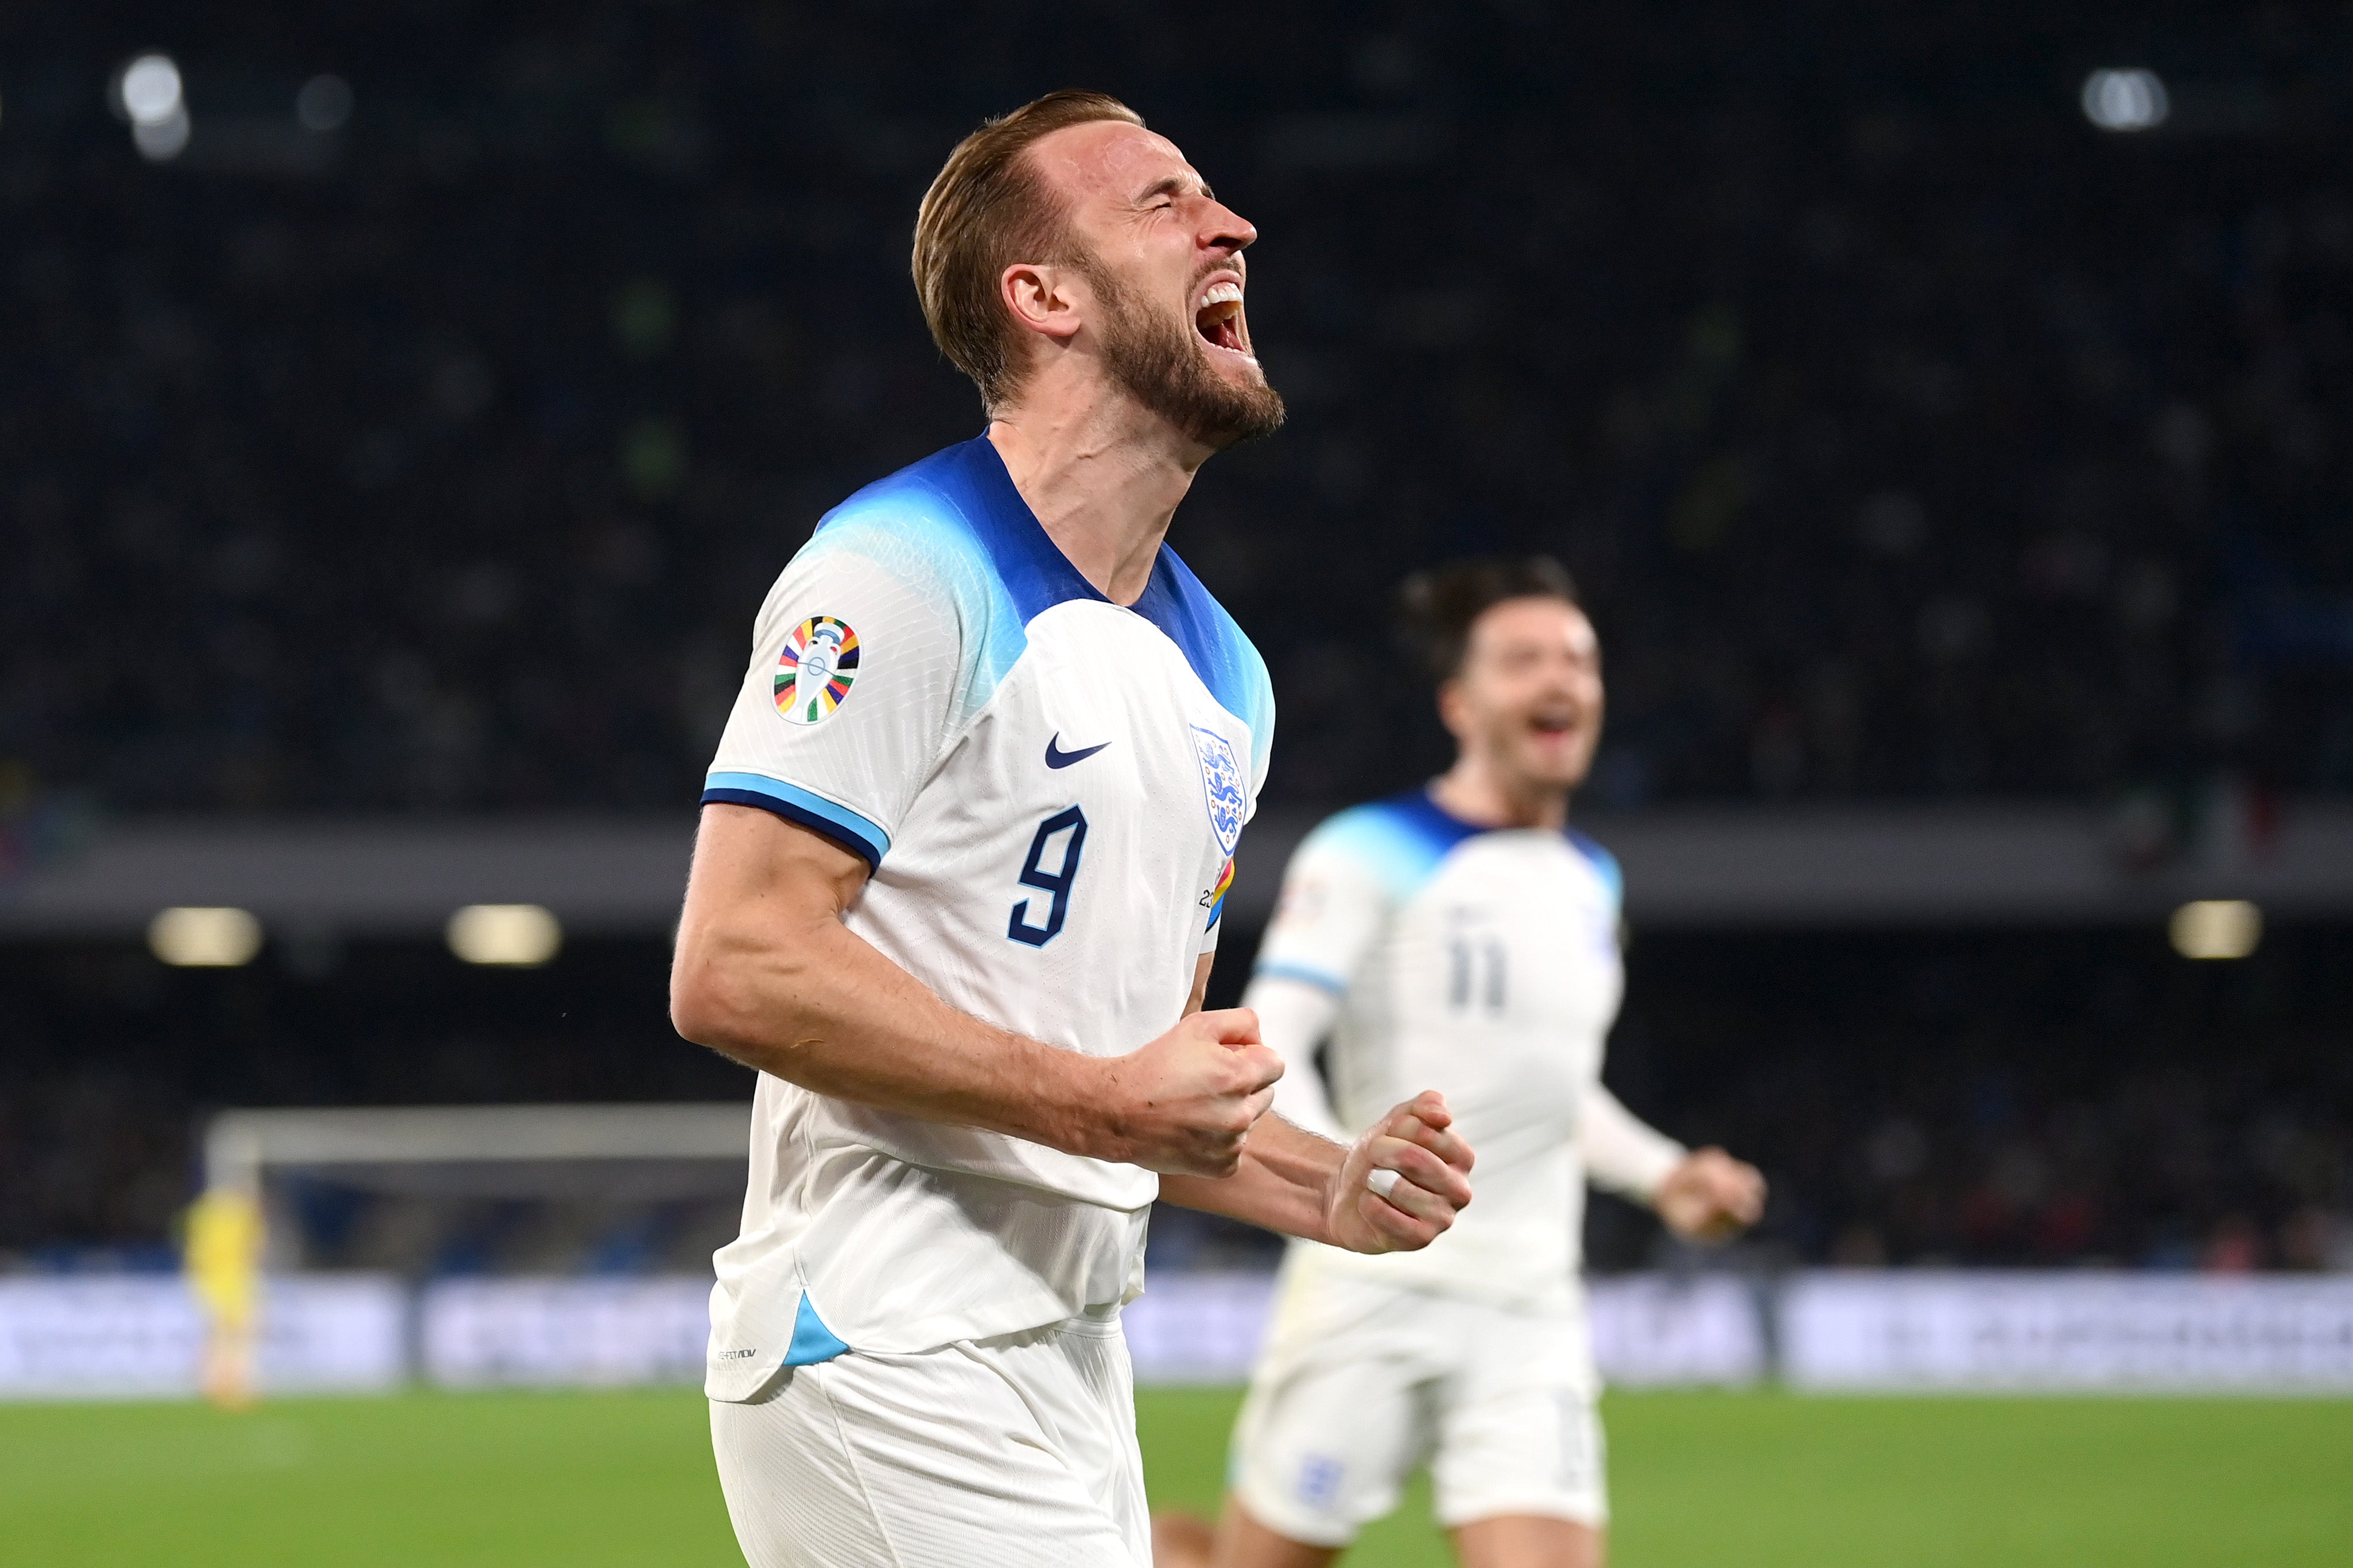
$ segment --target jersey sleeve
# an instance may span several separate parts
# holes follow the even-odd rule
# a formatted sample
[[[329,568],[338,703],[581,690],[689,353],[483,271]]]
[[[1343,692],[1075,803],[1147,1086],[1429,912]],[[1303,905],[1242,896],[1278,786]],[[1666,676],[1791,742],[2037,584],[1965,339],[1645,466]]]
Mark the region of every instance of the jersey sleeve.
[[[758,614],[752,658],[707,777],[702,800],[754,806],[811,829],[879,867],[923,779],[947,739],[963,679],[965,637],[953,595],[936,585],[891,571],[858,549],[833,545],[823,530],[782,573]]]
[[[1314,1052],[1338,1014],[1340,1002],[1383,931],[1392,897],[1376,862],[1366,854],[1358,823],[1345,814],[1311,833],[1287,866],[1279,903],[1263,940],[1244,1003],[1259,1011],[1264,1039],[1285,1058],[1286,1072],[1277,1084],[1273,1109],[1295,1125],[1343,1143],[1348,1140],[1317,1069]]]
[[[1318,1068],[1316,1053],[1339,1012],[1340,996],[1322,986],[1261,972],[1253,977],[1242,1003],[1258,1013],[1263,1043],[1283,1058],[1285,1074],[1276,1082],[1271,1110],[1296,1126],[1336,1142],[1347,1143],[1351,1137],[1341,1125]]]
[[[1689,1154],[1686,1148],[1638,1119],[1608,1089],[1597,1081],[1589,1087],[1581,1102],[1577,1131],[1587,1174],[1595,1184],[1641,1202],[1649,1203],[1662,1182]]]
[[[1287,868],[1278,907],[1262,942],[1253,973],[1302,981],[1336,994],[1345,992],[1381,931],[1389,912],[1389,891],[1378,868],[1352,848],[1349,833],[1334,829],[1347,820],[1344,817],[1317,829],[1301,847]]]

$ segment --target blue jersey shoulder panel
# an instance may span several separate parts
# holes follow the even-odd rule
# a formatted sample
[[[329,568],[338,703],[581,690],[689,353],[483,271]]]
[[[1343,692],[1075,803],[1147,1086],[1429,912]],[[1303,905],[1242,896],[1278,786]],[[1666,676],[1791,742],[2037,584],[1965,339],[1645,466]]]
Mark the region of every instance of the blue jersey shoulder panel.
[[[968,713],[986,701],[1027,646],[1026,626],[1039,613],[1071,600],[1110,602],[1070,563],[1021,498],[993,444],[985,435],[940,451],[858,491],[825,516],[806,551],[853,550],[904,577],[936,577],[955,599],[969,647],[978,649],[963,711]],[[1271,689],[1263,661],[1239,626],[1164,542],[1145,593],[1133,608],[1173,640],[1215,700],[1250,727],[1256,773],[1262,778],[1273,720]]]
[[[1376,874],[1393,900],[1403,901],[1426,883],[1447,854],[1459,844],[1486,830],[1454,817],[1432,802],[1425,790],[1418,790],[1339,813],[1314,830],[1308,844],[1354,858]]]
[[[1238,625],[1171,548],[1164,542],[1145,592],[1133,607],[1175,642],[1199,679],[1221,707],[1244,721],[1252,736],[1254,777],[1264,778],[1273,719],[1272,688],[1261,656]]]
[[[1076,569],[1046,532],[1015,486],[992,442],[983,436],[943,450],[892,477],[926,486],[949,502],[966,521],[978,546],[984,550],[1023,625],[1054,605],[1074,599],[1103,602],[1104,598]]]
[[[1042,610],[1071,597],[1100,597],[1053,545],[1014,489],[991,445],[983,438],[944,449],[858,491],[824,516],[803,553],[855,552],[909,582],[934,584],[952,603],[960,625],[968,668],[958,716],[967,716],[987,702],[1027,647],[1026,624]]]
[[[1573,828],[1566,828],[1565,833],[1569,842],[1591,865],[1596,875],[1606,889],[1613,910],[1623,910],[1623,873],[1619,862],[1610,851],[1586,835]]]

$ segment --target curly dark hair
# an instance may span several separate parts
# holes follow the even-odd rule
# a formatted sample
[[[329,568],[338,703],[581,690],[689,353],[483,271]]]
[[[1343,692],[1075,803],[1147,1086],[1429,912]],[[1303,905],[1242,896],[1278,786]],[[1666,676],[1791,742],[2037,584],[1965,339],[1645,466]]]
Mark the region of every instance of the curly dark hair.
[[[1522,557],[1473,557],[1412,574],[1398,586],[1397,602],[1399,622],[1435,679],[1442,682],[1460,673],[1473,624],[1486,610],[1507,600],[1530,597],[1554,598],[1582,607],[1574,578],[1556,558],[1542,554]]]

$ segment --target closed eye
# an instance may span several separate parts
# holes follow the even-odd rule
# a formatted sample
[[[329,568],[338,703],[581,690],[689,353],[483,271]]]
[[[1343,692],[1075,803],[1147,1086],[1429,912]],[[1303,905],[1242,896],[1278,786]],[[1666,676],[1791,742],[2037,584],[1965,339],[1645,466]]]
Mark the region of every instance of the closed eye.
[[[1170,175],[1155,183],[1138,195],[1139,204],[1147,208],[1165,206],[1174,207],[1177,199],[1193,188],[1177,176]],[[1203,195],[1207,195],[1206,187],[1198,187]]]

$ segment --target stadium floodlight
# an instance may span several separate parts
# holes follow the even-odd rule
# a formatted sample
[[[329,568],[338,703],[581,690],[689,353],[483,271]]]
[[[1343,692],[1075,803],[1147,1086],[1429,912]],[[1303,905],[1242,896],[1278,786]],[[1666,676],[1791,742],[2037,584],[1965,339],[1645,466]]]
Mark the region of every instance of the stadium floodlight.
[[[2195,900],[2179,906],[2171,918],[2168,933],[2174,949],[2184,957],[2195,960],[2236,960],[2250,956],[2260,943],[2263,922],[2260,909],[2250,901],[2232,900]]]
[[[536,967],[554,957],[562,945],[562,928],[554,914],[541,906],[526,904],[499,905],[468,905],[451,915],[446,932],[448,947],[460,960],[471,964],[512,967]]]
[[[243,909],[218,907],[177,907],[164,910],[152,920],[147,935],[151,950],[161,962],[177,967],[240,967],[251,962],[262,946],[262,928],[257,917]]]
[[[119,92],[125,111],[134,123],[162,122],[184,107],[183,79],[174,61],[167,55],[147,54],[132,61],[121,73]]]
[[[134,145],[142,155],[153,162],[170,161],[185,150],[192,132],[181,73],[171,56],[148,52],[134,58],[116,76],[111,96],[121,115],[131,122]]]
[[[2169,114],[2169,97],[2164,83],[2153,71],[2138,68],[2107,68],[2093,71],[2084,81],[2081,94],[2082,110],[2091,123],[2102,130],[2116,132],[2136,132],[2153,129],[2164,122]]]
[[[349,83],[334,74],[322,74],[307,80],[296,96],[296,113],[299,123],[307,131],[324,134],[340,129],[349,121],[354,106],[354,96]]]

